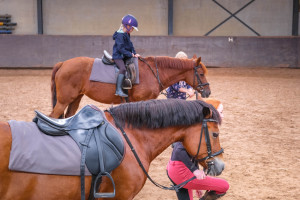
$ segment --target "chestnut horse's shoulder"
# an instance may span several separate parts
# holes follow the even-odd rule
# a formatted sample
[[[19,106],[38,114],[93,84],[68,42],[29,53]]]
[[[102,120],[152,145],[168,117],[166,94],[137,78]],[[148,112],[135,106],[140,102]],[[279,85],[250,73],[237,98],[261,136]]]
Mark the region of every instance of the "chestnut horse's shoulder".
[[[0,122],[0,137],[4,134],[10,133],[11,130],[10,129],[9,123],[7,122]]]
[[[11,130],[9,124],[6,122],[0,122],[0,144],[1,148],[0,155],[0,163],[2,163],[2,165],[0,165],[0,175],[3,171],[7,170],[7,166],[5,166],[5,164],[8,165],[10,152],[11,148],[12,140]],[[4,163],[4,167],[3,165]]]

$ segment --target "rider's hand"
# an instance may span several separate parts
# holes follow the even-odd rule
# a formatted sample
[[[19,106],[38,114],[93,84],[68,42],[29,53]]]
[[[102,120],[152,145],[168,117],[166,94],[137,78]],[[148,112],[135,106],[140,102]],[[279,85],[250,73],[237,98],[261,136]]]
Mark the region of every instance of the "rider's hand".
[[[198,169],[193,172],[193,173],[196,177],[196,178],[200,180],[205,179],[206,176],[203,170],[198,170]]]
[[[191,98],[195,95],[195,93],[193,89],[188,89],[186,93],[190,96],[188,97]]]
[[[197,198],[201,198],[203,196],[203,192],[200,190],[196,190],[196,196]]]
[[[134,57],[140,57],[140,55],[139,54],[135,54]]]

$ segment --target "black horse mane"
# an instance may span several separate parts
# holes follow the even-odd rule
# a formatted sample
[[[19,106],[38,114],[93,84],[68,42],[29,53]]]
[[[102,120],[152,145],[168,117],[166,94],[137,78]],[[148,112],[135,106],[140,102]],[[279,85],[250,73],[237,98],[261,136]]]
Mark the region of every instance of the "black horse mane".
[[[216,120],[221,125],[221,119],[219,114],[217,110],[211,105],[199,100],[189,101],[178,99],[165,99],[163,100],[152,100],[129,103],[125,103],[115,107],[110,108],[110,110],[121,126],[124,127],[126,123],[134,128],[146,127],[151,129],[168,127],[171,126],[187,126],[192,125],[196,123],[201,123],[206,115],[212,110],[212,119]]]

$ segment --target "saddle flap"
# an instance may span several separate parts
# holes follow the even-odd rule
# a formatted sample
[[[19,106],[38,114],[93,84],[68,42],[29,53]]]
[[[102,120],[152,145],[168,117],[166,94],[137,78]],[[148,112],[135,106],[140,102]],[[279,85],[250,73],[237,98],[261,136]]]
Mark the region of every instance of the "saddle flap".
[[[86,160],[86,164],[89,170],[93,174],[98,174],[104,172],[110,172],[114,169],[119,166],[122,161],[124,156],[125,148],[124,143],[121,136],[117,130],[107,120],[103,125],[94,130],[94,134],[88,146]],[[100,165],[104,166],[104,171],[101,172]],[[97,141],[96,137],[98,137],[98,141],[100,141],[100,145]],[[99,159],[99,154],[102,155]]]
[[[62,135],[66,135],[68,131],[72,130],[83,129],[85,130],[93,128],[98,126],[104,119],[104,113],[95,106],[91,105],[87,105],[78,112],[78,113],[71,117],[64,119],[57,119],[49,117],[42,113],[38,111],[34,111],[36,112],[36,116],[33,121],[37,123],[37,125],[41,131],[47,134],[57,136]]]

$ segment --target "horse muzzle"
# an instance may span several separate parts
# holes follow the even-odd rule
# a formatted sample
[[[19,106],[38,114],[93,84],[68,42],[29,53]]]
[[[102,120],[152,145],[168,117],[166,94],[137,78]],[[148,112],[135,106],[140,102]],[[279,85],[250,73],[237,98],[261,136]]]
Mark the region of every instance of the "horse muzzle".
[[[207,87],[203,87],[206,85],[202,84],[200,85],[198,85],[197,88],[198,92],[202,93],[201,94],[201,97],[204,98],[205,98],[209,97],[211,93],[210,88],[207,83]]]
[[[209,97],[211,93],[209,89],[207,90],[203,90],[203,92],[201,92],[201,97],[204,98],[208,98]]]
[[[207,174],[207,175],[214,176],[219,176],[225,168],[225,165],[223,161],[217,158],[215,158],[206,162],[207,166],[207,170],[206,168],[205,171]]]

